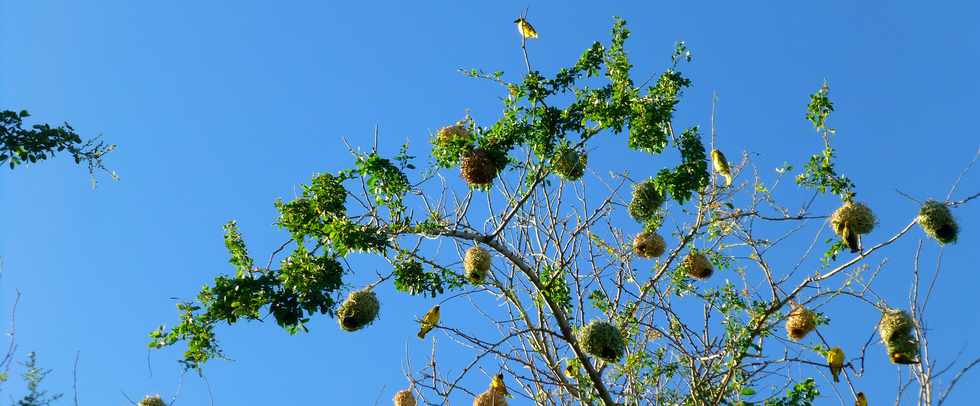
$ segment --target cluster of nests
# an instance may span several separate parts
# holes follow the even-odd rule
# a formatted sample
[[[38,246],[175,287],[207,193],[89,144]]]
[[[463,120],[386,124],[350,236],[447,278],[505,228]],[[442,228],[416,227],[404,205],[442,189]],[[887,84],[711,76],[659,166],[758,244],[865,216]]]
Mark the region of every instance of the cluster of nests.
[[[853,253],[861,251],[860,236],[871,232],[874,228],[876,220],[871,210],[863,203],[847,201],[831,215],[831,226],[837,235],[841,237]],[[942,244],[953,243],[958,239],[959,227],[946,204],[933,200],[929,200],[921,206],[916,220],[926,234]]]
[[[890,362],[897,364],[913,364],[918,362],[919,344],[914,335],[914,321],[907,312],[896,309],[885,309],[878,326],[879,334],[882,342],[885,346]],[[817,316],[815,312],[800,306],[795,306],[786,319],[785,326],[788,337],[795,341],[799,341],[816,328],[817,324]]]
[[[473,402],[473,406],[508,406],[506,393],[505,389],[500,388],[496,388],[492,386],[476,397]],[[396,393],[393,399],[394,406],[417,406],[418,403],[411,389],[405,389]]]
[[[160,395],[147,395],[145,398],[138,402],[138,406],[167,406],[165,402],[161,399]]]
[[[634,186],[631,202],[628,207],[629,214],[639,222],[649,224],[656,221],[658,210],[664,205],[666,198],[653,181],[649,179]],[[634,253],[641,258],[654,258],[663,255],[666,250],[666,243],[662,235],[652,230],[645,230],[634,237],[633,244]],[[681,263],[680,268],[689,276],[698,279],[708,279],[713,273],[713,266],[709,259],[701,252],[695,249],[690,251]]]

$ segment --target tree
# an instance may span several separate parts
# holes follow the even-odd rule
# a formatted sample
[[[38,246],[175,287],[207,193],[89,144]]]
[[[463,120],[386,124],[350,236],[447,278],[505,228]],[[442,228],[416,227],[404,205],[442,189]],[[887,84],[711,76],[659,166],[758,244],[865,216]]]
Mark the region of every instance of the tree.
[[[76,164],[85,163],[94,182],[94,173],[98,170],[106,171],[115,179],[115,173],[104,167],[103,156],[115,149],[115,145],[108,145],[96,138],[84,141],[75,131],[70,124],[66,123],[62,126],[53,127],[48,124],[35,124],[29,128],[23,128],[23,121],[31,115],[25,110],[18,112],[5,110],[0,112],[0,165],[5,164],[11,169],[26,163],[33,163],[53,157],[56,153],[64,151],[71,155]]]
[[[780,195],[774,189],[793,169],[780,167],[774,180],[747,175],[753,164],[747,154],[730,163],[715,147],[716,135],[712,127],[708,149],[699,126],[675,130],[673,112],[690,80],[679,70],[692,56],[683,43],[676,45],[668,69],[651,81],[635,84],[625,43],[630,34],[624,21],[616,20],[610,44],[593,43],[574,64],[549,77],[533,69],[525,51],[528,72],[517,82],[506,81],[503,72],[468,71],[467,75],[499,84],[507,93],[499,120],[482,126],[469,117],[445,127],[431,138],[433,166],[419,174],[405,145],[394,157],[384,158],[376,144],[368,153],[353,150],[354,166],[336,173],[317,174],[297,199],[276,202],[279,224],[291,237],[262,265],[250,254],[234,220],[225,226],[225,242],[236,274],[217,276],[193,301],[179,303],[180,324],[152,331],[150,347],[159,348],[186,341],[183,365],[195,369],[222,355],[214,327],[271,315],[281,327],[298,334],[317,313],[338,317],[344,330],[355,331],[374,322],[380,303],[372,288],[386,282],[408,295],[446,296],[443,308],[465,306],[451,299],[468,295],[490,327],[476,332],[439,324],[434,328],[473,349],[474,361],[452,377],[437,370],[435,361],[409,375],[412,390],[427,404],[443,404],[458,393],[477,394],[458,384],[483,359],[495,359],[515,391],[542,404],[810,405],[820,392],[810,376],[827,370],[826,353],[833,346],[818,331],[831,322],[820,306],[846,297],[881,310],[883,320],[868,320],[869,330],[878,329],[892,362],[912,365],[923,405],[941,401],[931,390],[937,376],[928,357],[924,310],[927,299],[918,295],[918,267],[909,308],[878,298],[870,288],[879,274],[864,266],[869,257],[908,235],[917,223],[946,244],[954,241],[958,229],[949,211],[979,197],[980,193],[953,201],[956,185],[944,201],[924,204],[922,213],[910,213],[910,223],[887,238],[866,236],[877,223],[869,204],[858,200],[857,186],[835,166],[834,129],[827,126],[834,107],[826,83],[812,95],[805,114],[823,140],[823,149],[812,156],[795,179],[801,189]],[[588,153],[600,138],[626,135],[625,147],[650,154],[662,167],[649,179],[613,167],[608,175],[589,167]],[[798,249],[784,242],[808,229],[820,234],[828,225],[834,233],[820,259],[803,246],[799,264],[787,272],[771,261],[773,253]],[[349,286],[353,272],[342,261],[354,252],[382,256],[392,269],[363,288]],[[842,377],[856,394],[851,376],[863,374],[865,349],[848,349]],[[715,170],[738,181],[730,185],[718,183],[709,170],[709,149]],[[443,177],[443,170],[458,167],[466,188]],[[831,213],[815,212],[815,201],[830,201],[840,208]],[[456,251],[439,252],[437,243],[449,241]],[[480,308],[487,301],[506,305],[502,308]],[[290,249],[276,268],[272,261]]]

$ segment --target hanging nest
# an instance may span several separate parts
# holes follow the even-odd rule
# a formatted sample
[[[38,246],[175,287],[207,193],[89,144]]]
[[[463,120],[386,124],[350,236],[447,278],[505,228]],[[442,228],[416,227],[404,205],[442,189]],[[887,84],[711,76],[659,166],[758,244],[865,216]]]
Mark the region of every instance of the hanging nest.
[[[665,252],[666,246],[664,238],[655,232],[644,232],[637,235],[634,239],[633,244],[634,252],[639,256],[643,258],[649,258],[658,257]]]
[[[785,327],[788,337],[795,341],[799,341],[816,328],[816,313],[801,306],[797,306],[789,314],[785,323]]]
[[[161,399],[160,395],[148,395],[138,403],[138,406],[167,406],[165,402]]]
[[[608,362],[616,362],[624,355],[625,349],[624,341],[620,330],[609,322],[594,320],[582,329],[579,338],[581,344],[586,352],[598,358]]]
[[[417,406],[417,401],[414,396],[413,392],[409,388],[401,391],[397,392],[393,399],[394,406]]]
[[[487,151],[478,148],[463,155],[460,167],[462,176],[469,185],[474,186],[485,186],[490,184],[497,175],[498,169],[491,155]]]
[[[694,278],[703,280],[709,278],[713,273],[713,268],[711,263],[704,254],[692,250],[685,258],[681,265],[688,275]]]
[[[470,248],[465,252],[463,265],[467,279],[473,284],[479,284],[485,281],[490,269],[491,257],[487,251],[480,247],[475,246]]]
[[[842,237],[844,236],[843,227],[846,223],[852,232],[859,234],[865,234],[869,233],[873,230],[876,220],[871,210],[865,205],[861,203],[849,201],[836,210],[831,217],[831,226],[837,235]]]
[[[441,128],[437,133],[434,143],[440,146],[445,146],[458,141],[469,142],[471,138],[471,134],[467,126],[465,121],[461,120],[455,124]]]
[[[507,406],[508,404],[505,396],[501,393],[492,388],[491,388],[486,391],[482,393],[474,399],[473,406]]]
[[[910,335],[896,335],[886,344],[886,348],[890,361],[895,364],[901,364],[905,365],[918,363],[919,349],[919,344],[917,340]]]
[[[578,151],[571,148],[566,145],[560,145],[557,150],[552,162],[552,169],[560,178],[571,181],[575,181],[579,179],[584,175],[584,171],[587,165],[587,155],[583,152]]]
[[[629,213],[634,219],[642,223],[647,222],[655,218],[658,209],[662,207],[665,202],[665,197],[651,178],[634,186],[633,196],[628,208]]]
[[[896,309],[886,309],[883,314],[878,327],[880,337],[883,343],[887,344],[897,337],[904,336],[911,336],[914,328],[914,322],[909,314],[904,311]]]
[[[336,314],[341,328],[346,331],[351,332],[359,330],[373,322],[377,317],[380,305],[377,296],[372,290],[363,290],[351,292],[339,308]]]
[[[956,241],[958,236],[959,228],[948,207],[943,203],[933,200],[928,200],[920,209],[917,220],[923,231],[931,237],[943,244],[951,243]]]

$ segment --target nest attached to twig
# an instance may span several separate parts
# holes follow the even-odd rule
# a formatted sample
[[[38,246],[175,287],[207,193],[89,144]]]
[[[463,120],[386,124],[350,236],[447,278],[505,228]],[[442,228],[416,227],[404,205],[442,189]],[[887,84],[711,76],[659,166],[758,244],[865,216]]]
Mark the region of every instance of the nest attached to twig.
[[[587,155],[583,152],[578,151],[562,144],[556,151],[552,163],[552,168],[555,174],[561,178],[566,180],[575,181],[579,179],[583,176],[588,160]]]
[[[473,284],[479,284],[485,281],[490,269],[491,261],[491,256],[486,250],[477,246],[475,246],[468,249],[465,253],[463,262],[466,278]]]
[[[625,344],[620,330],[612,324],[606,321],[594,320],[583,328],[580,333],[579,340],[584,350],[588,353],[598,358],[608,362],[616,362],[625,354]]]
[[[904,311],[896,309],[886,309],[883,313],[878,328],[881,341],[886,344],[893,340],[893,338],[900,336],[910,336],[914,328],[914,322],[909,314]]]
[[[473,402],[473,406],[507,406],[508,404],[505,396],[501,393],[493,388],[491,388],[476,397]]]
[[[628,208],[630,216],[640,222],[646,222],[655,218],[657,211],[665,202],[665,197],[651,178],[634,186],[632,198]]]
[[[658,257],[665,252],[666,246],[664,238],[656,232],[642,232],[635,237],[633,243],[634,252],[639,256],[643,258],[649,258]]]
[[[350,332],[359,330],[372,323],[377,317],[380,308],[380,304],[376,294],[371,290],[358,290],[350,293],[347,298],[341,305],[336,313],[338,322],[343,330]]]
[[[165,402],[161,399],[160,395],[148,395],[138,403],[138,406],[167,406]]]
[[[866,234],[871,232],[875,225],[876,220],[872,211],[863,203],[849,201],[836,210],[831,217],[831,225],[833,229],[838,236],[843,236],[843,225],[847,224],[851,231],[858,234]]]
[[[687,255],[681,265],[686,273],[690,276],[694,278],[703,280],[709,278],[713,273],[713,267],[711,263],[705,255],[699,252],[693,251]]]
[[[409,388],[401,391],[397,392],[393,399],[394,406],[417,406],[417,401],[414,396],[413,392]]]
[[[933,200],[928,200],[921,208],[918,215],[918,223],[926,234],[943,244],[954,242],[958,239],[959,228],[948,207],[943,203]]]
[[[495,178],[498,172],[497,166],[491,156],[487,151],[478,148],[463,155],[460,167],[462,176],[466,182],[472,186],[485,186],[490,184]]]
[[[789,314],[785,323],[785,327],[788,337],[795,341],[801,340],[816,328],[816,313],[801,306],[797,306]]]

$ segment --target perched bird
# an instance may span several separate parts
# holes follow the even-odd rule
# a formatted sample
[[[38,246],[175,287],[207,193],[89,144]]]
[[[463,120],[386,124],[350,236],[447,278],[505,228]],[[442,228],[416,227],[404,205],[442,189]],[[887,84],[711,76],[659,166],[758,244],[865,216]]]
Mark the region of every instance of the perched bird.
[[[573,365],[569,364],[569,366],[568,364],[564,370],[564,375],[570,379],[574,379],[575,377],[576,369]]]
[[[726,158],[722,152],[716,149],[712,149],[711,154],[714,170],[718,173],[725,178],[726,182],[725,186],[730,186],[732,182],[732,176],[728,162]]]
[[[496,392],[509,398],[513,396],[508,392],[504,382],[504,378],[503,374],[496,374],[493,378],[491,384],[491,389]]]
[[[513,22],[516,23],[519,32],[521,36],[525,39],[534,39],[538,38],[538,34],[534,27],[524,18],[520,17]]]
[[[421,326],[417,336],[421,339],[424,339],[426,334],[435,327],[439,320],[440,316],[440,306],[436,305],[427,312],[423,317],[420,323]]]
[[[852,230],[850,226],[845,222],[843,222],[841,228],[843,238],[846,245],[850,250],[851,253],[857,253],[861,251],[861,244],[860,235]]]
[[[865,394],[862,392],[860,392],[856,394],[855,406],[868,406],[868,403]]]
[[[842,349],[838,347],[834,347],[826,353],[827,362],[832,373],[834,382],[837,383],[839,382],[839,375],[843,367],[845,359],[845,355]]]

